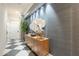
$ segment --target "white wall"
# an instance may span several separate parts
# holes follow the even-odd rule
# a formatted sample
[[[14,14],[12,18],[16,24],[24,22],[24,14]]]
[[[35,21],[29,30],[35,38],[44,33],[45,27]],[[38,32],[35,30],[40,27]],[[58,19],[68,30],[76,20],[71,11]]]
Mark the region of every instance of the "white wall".
[[[4,54],[3,53],[7,42],[5,41],[7,41],[6,38],[6,22],[5,24],[6,20],[5,16],[6,17],[5,9],[4,9],[0,7],[0,55]]]

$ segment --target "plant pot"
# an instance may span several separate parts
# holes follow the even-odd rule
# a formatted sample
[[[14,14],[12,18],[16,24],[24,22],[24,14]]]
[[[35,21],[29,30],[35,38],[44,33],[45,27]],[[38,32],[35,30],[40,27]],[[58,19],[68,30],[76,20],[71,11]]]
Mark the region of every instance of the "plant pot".
[[[25,36],[26,32],[21,32],[21,39],[25,41]]]

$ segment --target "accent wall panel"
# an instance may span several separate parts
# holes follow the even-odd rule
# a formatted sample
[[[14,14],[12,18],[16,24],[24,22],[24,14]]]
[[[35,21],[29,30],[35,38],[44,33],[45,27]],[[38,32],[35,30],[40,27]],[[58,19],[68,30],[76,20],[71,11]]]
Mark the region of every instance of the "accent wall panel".
[[[31,18],[33,15],[33,19],[30,20],[34,20],[36,18],[44,18],[42,19],[46,20],[45,35],[45,36],[49,38],[49,46],[50,52],[52,55],[59,56],[67,56],[72,55],[72,9],[71,4],[65,4],[61,3],[63,4],[57,3],[59,4],[47,4],[43,6],[39,9],[33,14],[32,13]]]

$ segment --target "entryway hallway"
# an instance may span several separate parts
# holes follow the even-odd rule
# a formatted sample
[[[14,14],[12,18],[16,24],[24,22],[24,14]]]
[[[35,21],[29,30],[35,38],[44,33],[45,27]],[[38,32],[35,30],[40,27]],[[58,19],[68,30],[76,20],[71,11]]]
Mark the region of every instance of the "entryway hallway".
[[[0,4],[1,8],[2,6],[5,12],[5,25],[6,29],[5,27],[6,35],[6,39],[5,43],[6,43],[4,48],[3,55],[4,56],[35,56],[35,55],[26,45],[23,40],[22,38],[21,40],[21,36],[20,25],[21,17],[22,15],[20,14],[24,13],[24,9],[25,11],[29,9],[32,5],[30,2],[30,4],[26,3],[28,4],[20,4],[17,3],[13,4]],[[29,5],[29,6],[28,7],[28,5]]]
[[[30,9],[33,4],[34,3],[31,3],[27,4],[29,3],[24,4],[18,3],[20,4],[16,3],[14,4],[0,4],[0,19],[2,16],[2,19],[0,21],[0,55],[5,56],[36,56],[36,55],[27,45],[23,39],[21,39],[21,33],[20,29],[21,25],[20,27],[20,21],[23,19],[21,19],[23,15],[21,15],[25,13],[26,14],[29,9]],[[47,56],[52,56],[50,54]]]

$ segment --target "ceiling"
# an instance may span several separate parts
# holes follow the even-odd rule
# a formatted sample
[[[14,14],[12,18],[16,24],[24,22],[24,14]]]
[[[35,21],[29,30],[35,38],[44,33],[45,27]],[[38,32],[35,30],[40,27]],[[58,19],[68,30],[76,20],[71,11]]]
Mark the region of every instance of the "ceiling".
[[[22,13],[27,12],[29,9],[33,4],[34,3],[0,3],[0,7],[2,7],[6,8],[10,11],[16,10],[21,12]]]
[[[27,12],[31,7],[33,4],[34,3],[0,3],[0,7],[1,7],[7,10],[8,15],[8,19],[9,21],[18,20],[19,19],[19,15],[22,14],[27,13]]]

